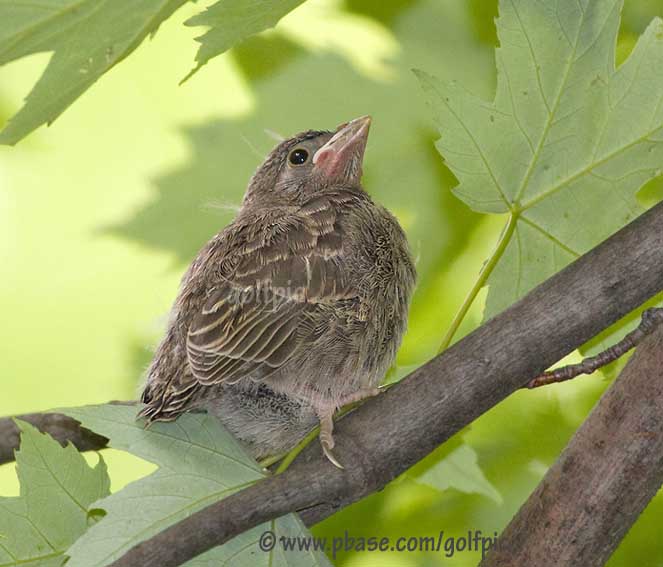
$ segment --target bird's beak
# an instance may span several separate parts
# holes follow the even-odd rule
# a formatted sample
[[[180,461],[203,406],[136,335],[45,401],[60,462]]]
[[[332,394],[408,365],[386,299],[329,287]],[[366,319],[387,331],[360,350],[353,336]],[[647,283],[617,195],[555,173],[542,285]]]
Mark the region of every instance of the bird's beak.
[[[371,122],[371,116],[364,116],[341,125],[330,140],[313,155],[313,163],[318,171],[328,178],[358,183],[361,176],[361,168]]]

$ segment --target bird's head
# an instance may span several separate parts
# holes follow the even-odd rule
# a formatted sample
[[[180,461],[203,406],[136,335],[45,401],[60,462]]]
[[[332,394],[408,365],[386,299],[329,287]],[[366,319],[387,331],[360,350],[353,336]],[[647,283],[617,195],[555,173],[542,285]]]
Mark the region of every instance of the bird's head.
[[[269,155],[253,176],[250,183],[244,200],[245,204],[296,201],[330,187],[360,188],[360,180],[362,173],[362,166],[371,120],[368,115],[340,125],[335,132],[325,131],[309,131],[301,133],[279,144]]]

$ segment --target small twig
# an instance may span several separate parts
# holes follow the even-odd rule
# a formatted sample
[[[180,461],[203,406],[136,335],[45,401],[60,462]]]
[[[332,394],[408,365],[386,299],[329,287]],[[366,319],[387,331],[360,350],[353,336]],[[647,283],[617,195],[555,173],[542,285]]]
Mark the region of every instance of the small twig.
[[[663,323],[663,308],[651,308],[644,311],[639,326],[614,345],[595,356],[587,358],[579,363],[566,366],[544,373],[527,383],[527,388],[531,389],[554,383],[570,380],[582,374],[590,374],[623,356],[627,352],[639,345],[642,341]]]

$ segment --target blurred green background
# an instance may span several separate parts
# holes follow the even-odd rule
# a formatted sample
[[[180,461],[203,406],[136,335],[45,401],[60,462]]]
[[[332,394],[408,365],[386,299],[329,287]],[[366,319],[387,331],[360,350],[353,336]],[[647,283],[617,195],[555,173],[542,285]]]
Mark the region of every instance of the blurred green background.
[[[433,147],[436,133],[412,69],[418,67],[443,78],[455,78],[486,99],[493,95],[496,0],[311,0],[284,19],[275,31],[262,34],[212,62],[181,88],[176,84],[192,67],[199,31],[181,24],[202,7],[186,5],[162,26],[158,33],[84,95],[51,128],[42,128],[14,148],[0,147],[0,343],[1,415],[135,397],[154,344],[159,339],[182,272],[199,247],[230,220],[252,172],[279,137],[310,128],[328,128],[365,113],[375,118],[366,158],[364,184],[370,193],[400,217],[417,259],[420,281],[397,371],[400,375],[434,355],[450,322],[494,244],[504,220],[473,213],[449,192],[456,182]],[[474,449],[489,488],[462,491],[463,466],[454,473],[458,487],[442,490],[415,481],[407,474],[384,490],[342,512],[313,529],[317,535],[342,535],[347,528],[352,536],[464,535],[469,528],[498,533],[534,488],[607,385],[607,380],[596,377],[512,396],[416,467],[425,471],[464,443]],[[663,499],[659,496],[649,506],[610,562],[611,566],[663,566]],[[46,53],[0,67],[0,126],[14,113],[49,59]],[[477,553],[461,552],[451,557],[422,553],[361,553],[341,555],[335,564],[349,567],[392,566],[477,565]],[[618,54],[623,59],[653,15],[663,15],[663,4],[653,0],[626,0]],[[106,451],[115,490],[154,467],[120,452]],[[18,494],[13,464],[0,467],[0,495]],[[458,338],[480,324],[481,299],[463,323]],[[643,191],[645,200],[660,196],[660,185]]]

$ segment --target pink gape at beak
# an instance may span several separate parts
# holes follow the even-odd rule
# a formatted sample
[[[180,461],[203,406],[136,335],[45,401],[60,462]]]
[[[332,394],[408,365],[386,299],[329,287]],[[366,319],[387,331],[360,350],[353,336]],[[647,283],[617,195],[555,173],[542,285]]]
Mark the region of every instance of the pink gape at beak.
[[[351,182],[358,182],[361,175],[361,168],[371,122],[371,116],[364,116],[341,125],[331,139],[313,155],[313,165],[328,178],[345,180]]]

